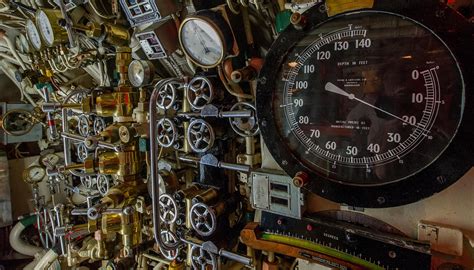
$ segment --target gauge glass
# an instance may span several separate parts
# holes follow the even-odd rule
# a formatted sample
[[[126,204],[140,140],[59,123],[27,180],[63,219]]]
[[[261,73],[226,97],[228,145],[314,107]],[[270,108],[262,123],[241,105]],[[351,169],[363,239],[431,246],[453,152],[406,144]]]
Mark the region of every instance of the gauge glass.
[[[33,166],[26,169],[26,181],[29,183],[37,183],[41,181],[46,176],[46,172],[45,169],[39,166]]]
[[[26,23],[26,32],[28,39],[32,45],[36,50],[40,50],[42,45],[41,39],[37,28],[33,21],[29,20],[27,20]]]
[[[53,167],[59,163],[60,159],[60,157],[56,154],[50,153],[52,154],[46,154],[45,156],[41,157],[41,164],[42,164],[46,167]]]
[[[52,46],[54,42],[54,34],[52,26],[50,21],[48,17],[44,11],[40,10],[39,10],[37,14],[37,21],[38,29],[40,32],[45,42],[48,46]]]
[[[145,68],[143,65],[142,61],[138,60],[135,60],[131,62],[129,66],[129,70],[128,75],[129,73],[129,79],[131,84],[136,87],[139,87],[143,85],[145,78]]]
[[[447,46],[430,30],[413,20],[396,14],[373,11],[367,11],[342,15],[328,20],[310,32],[289,51],[280,69],[272,102],[274,119],[279,134],[289,150],[306,168],[333,181],[350,185],[373,186],[400,181],[424,169],[438,158],[455,135],[461,120],[464,104],[464,83],[457,61]]]
[[[16,47],[19,49],[21,53],[29,53],[30,51],[30,46],[27,39],[26,39],[25,35],[21,34],[19,34],[16,39]]]
[[[180,38],[183,48],[189,57],[198,65],[206,67],[211,67],[219,64],[222,60],[225,52],[224,43],[219,32],[218,32],[217,28],[207,21],[200,18],[189,18],[182,23],[180,34]]]

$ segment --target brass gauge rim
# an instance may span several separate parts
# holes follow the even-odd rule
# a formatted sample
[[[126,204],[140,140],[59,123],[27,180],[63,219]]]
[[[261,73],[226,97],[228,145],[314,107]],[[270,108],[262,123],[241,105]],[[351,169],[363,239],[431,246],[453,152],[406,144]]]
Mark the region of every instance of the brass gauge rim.
[[[23,171],[23,178],[26,183],[31,184],[36,184],[40,182],[46,175],[46,171],[42,166],[36,165],[34,165],[27,168]],[[41,169],[39,170],[43,171],[44,175],[41,180],[37,181],[34,180],[30,178],[29,172],[33,169]]]
[[[6,123],[5,119],[14,113],[18,113],[23,114],[30,116],[33,115],[29,111],[22,109],[14,109],[9,111],[2,116],[0,118],[0,128],[7,134],[11,136],[22,136],[28,133],[32,130],[35,125],[34,123],[30,125],[24,130],[19,132],[15,132],[8,129],[8,126],[6,126],[7,121]]]
[[[40,35],[42,42],[48,47],[53,47],[63,42],[67,42],[67,34],[66,30],[61,27],[58,23],[54,24],[54,17],[58,19],[62,19],[62,15],[59,10],[49,9],[38,9],[35,14],[35,21],[37,26],[40,25],[39,18],[41,13],[44,13],[51,27],[52,31],[52,43],[48,42],[48,41],[40,27],[38,27],[38,31]]]
[[[212,68],[216,67],[221,64],[225,57],[226,52],[228,51],[228,47],[226,43],[224,34],[218,25],[211,19],[204,16],[198,15],[192,15],[184,19],[180,25],[178,33],[179,42],[181,47],[188,58],[195,64],[203,68]],[[219,45],[223,48],[219,58],[215,64],[209,65],[204,65],[195,59],[190,54],[187,50],[183,43],[182,32],[184,25],[188,22],[194,20],[198,20],[208,24],[218,34],[219,38]]]

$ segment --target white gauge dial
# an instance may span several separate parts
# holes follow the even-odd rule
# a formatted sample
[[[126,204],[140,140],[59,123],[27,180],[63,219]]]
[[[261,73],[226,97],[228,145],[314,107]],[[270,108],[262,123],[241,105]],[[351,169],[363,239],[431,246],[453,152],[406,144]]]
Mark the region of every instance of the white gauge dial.
[[[46,154],[46,155],[41,157],[40,160],[41,164],[42,164],[47,167],[52,167],[59,163],[60,159],[60,157],[56,154],[52,153],[50,154]]]
[[[130,83],[134,86],[138,87],[142,85],[144,81],[145,77],[145,69],[143,65],[140,60],[135,60],[130,63],[129,68],[129,73],[128,71]]]
[[[39,166],[34,166],[27,168],[25,171],[24,177],[26,182],[31,184],[33,183],[37,183],[43,180],[43,179],[46,175],[46,173],[45,169]]]
[[[37,28],[33,21],[29,20],[27,20],[26,23],[26,32],[28,39],[33,47],[37,50],[40,50],[42,46],[42,42]]]
[[[197,64],[204,67],[210,67],[215,66],[221,62],[225,52],[224,43],[220,34],[214,25],[204,20],[199,18],[190,18],[184,21],[180,33],[180,38],[183,48],[189,57]]]
[[[54,42],[54,32],[50,21],[48,17],[44,11],[40,10],[37,14],[36,21],[38,26],[38,30],[39,30],[41,34],[43,39],[48,46],[52,46]]]
[[[153,64],[149,61],[141,60],[134,60],[130,63],[129,68],[129,72],[128,72],[130,83],[135,87],[139,87],[150,84],[152,82],[154,74],[154,68]]]

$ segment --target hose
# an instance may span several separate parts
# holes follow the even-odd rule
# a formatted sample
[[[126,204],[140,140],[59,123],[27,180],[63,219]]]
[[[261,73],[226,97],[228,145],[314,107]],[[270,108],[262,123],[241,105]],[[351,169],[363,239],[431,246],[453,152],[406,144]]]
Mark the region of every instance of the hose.
[[[26,227],[33,225],[36,221],[36,216],[33,215],[23,219],[18,222],[13,228],[9,236],[9,241],[12,248],[19,253],[29,256],[33,256],[43,250],[42,248],[36,246],[30,245],[21,240],[21,234]]]
[[[50,267],[53,263],[58,257],[58,253],[57,253],[52,249],[51,249],[43,256],[35,267],[34,270],[40,270],[49,269]],[[57,269],[57,266],[56,267]]]

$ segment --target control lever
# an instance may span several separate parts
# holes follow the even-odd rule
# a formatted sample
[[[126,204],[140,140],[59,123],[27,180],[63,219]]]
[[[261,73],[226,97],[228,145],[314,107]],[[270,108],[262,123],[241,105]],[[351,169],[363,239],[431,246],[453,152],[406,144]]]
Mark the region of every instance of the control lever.
[[[218,161],[216,157],[212,154],[206,154],[200,158],[198,157],[185,156],[181,156],[178,158],[182,161],[187,162],[200,163],[200,164],[214,167],[232,170],[248,173],[251,171],[251,167],[247,165],[230,163],[222,162]]]
[[[217,158],[212,154],[207,154],[203,156],[202,156],[200,160],[200,164],[201,164],[214,167],[226,169],[243,172],[249,173],[251,171],[251,167],[247,165],[238,164],[222,162],[217,160]]]
[[[201,244],[196,243],[189,241],[185,239],[182,239],[182,241],[193,246],[196,246],[201,249],[209,253],[213,254],[230,259],[231,260],[238,262],[246,266],[251,266],[253,262],[252,263],[252,258],[238,254],[233,252],[227,251],[223,249],[219,249],[213,242],[209,241],[204,242]]]
[[[248,118],[253,116],[253,111],[249,110],[245,110],[225,111],[219,111],[219,109],[215,106],[211,104],[207,104],[209,105],[204,106],[202,110],[201,111],[201,117],[208,117],[229,118],[237,117],[244,118]]]
[[[224,111],[220,111],[215,105],[209,104],[203,107],[200,111],[201,112],[192,112],[178,113],[178,116],[181,116],[189,118],[196,117],[209,118],[213,117],[214,118],[249,118],[254,116],[254,112],[251,110],[238,110]]]

